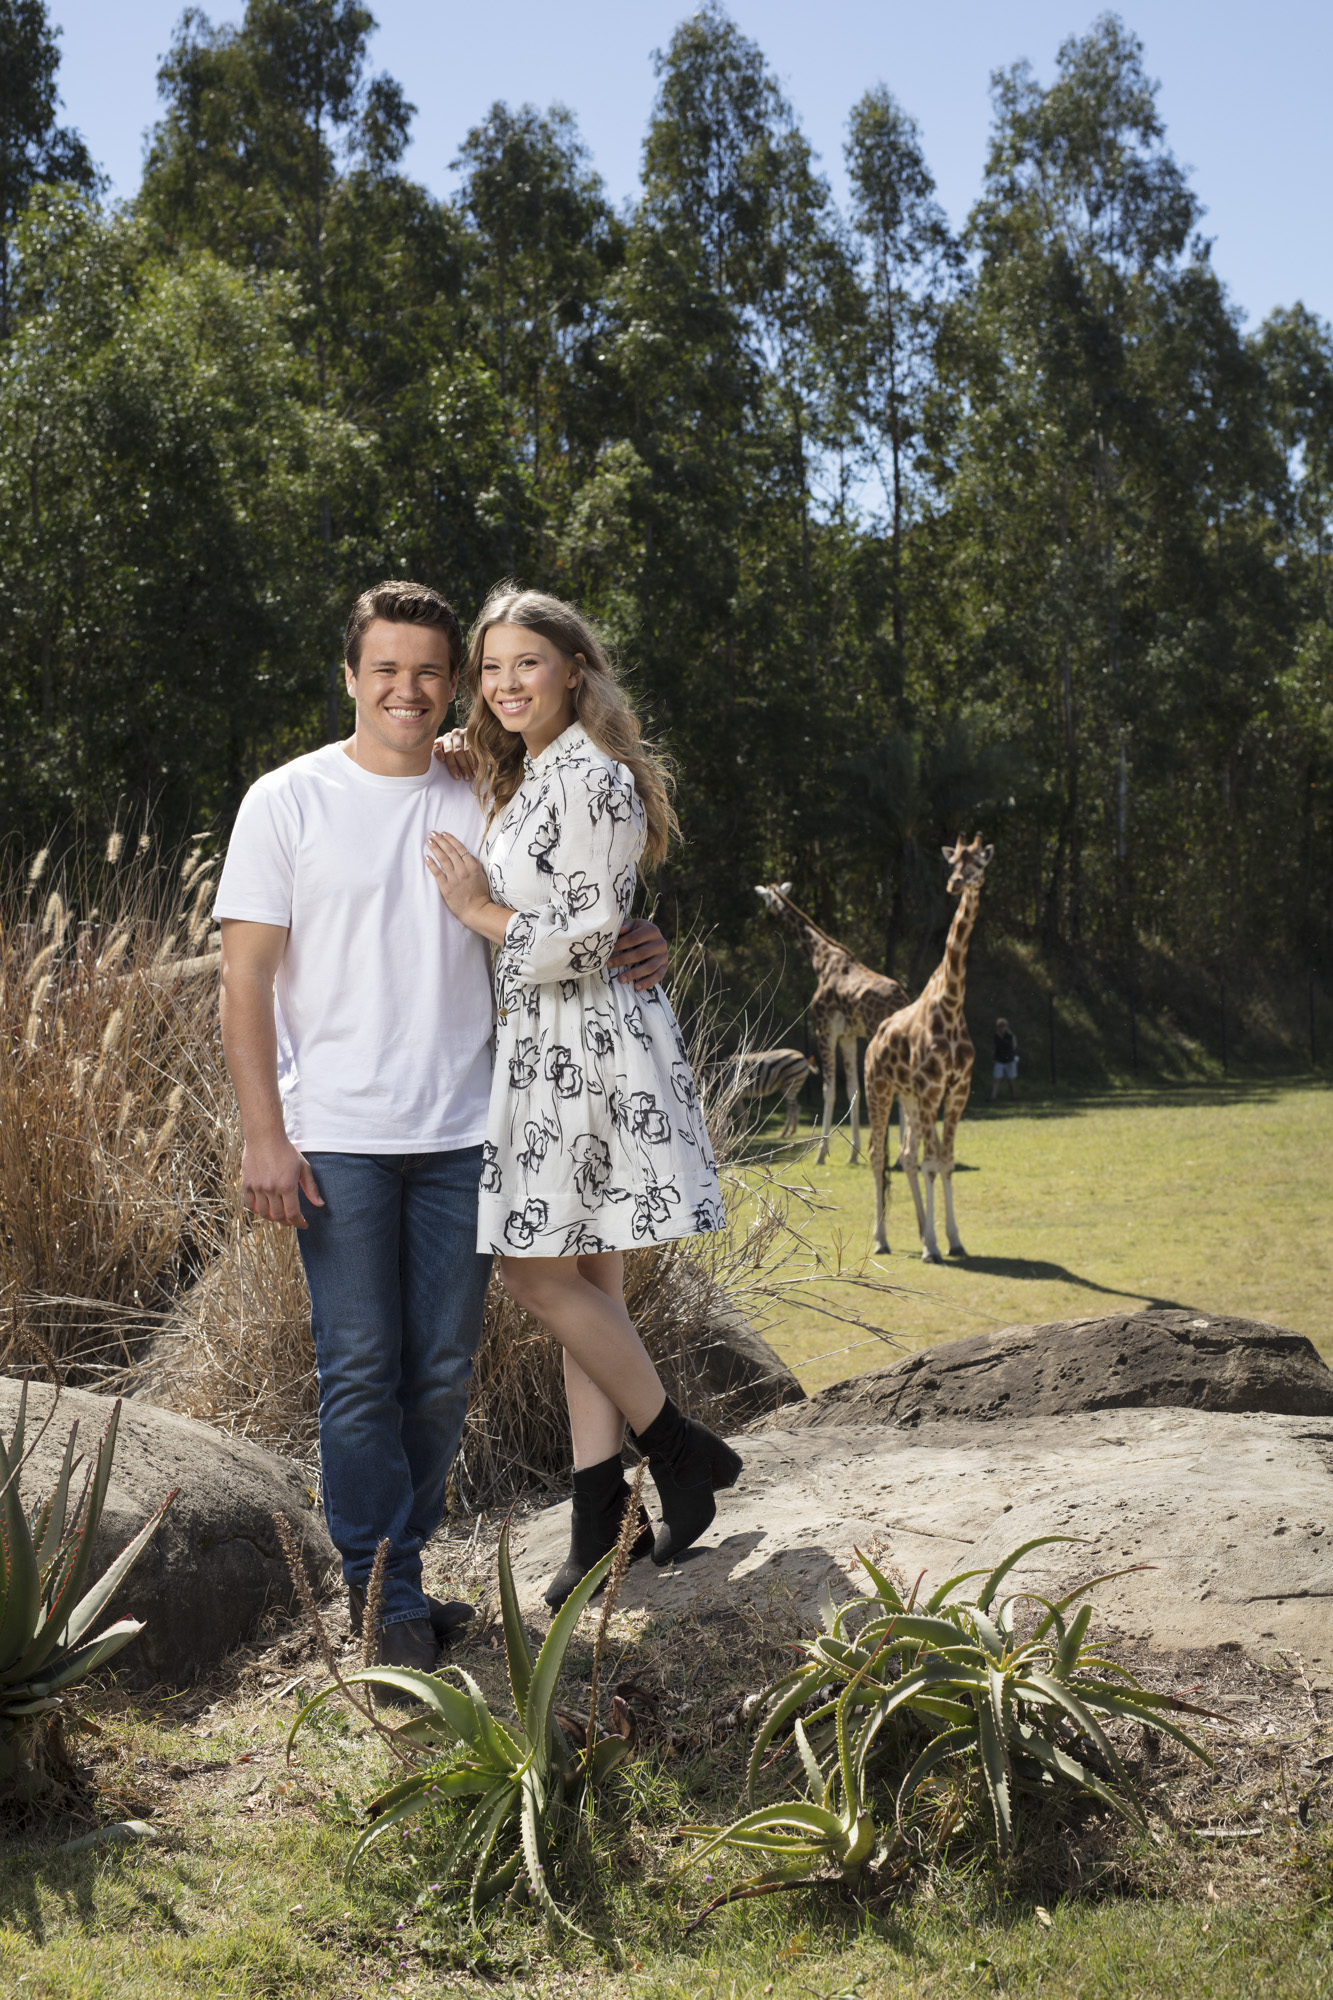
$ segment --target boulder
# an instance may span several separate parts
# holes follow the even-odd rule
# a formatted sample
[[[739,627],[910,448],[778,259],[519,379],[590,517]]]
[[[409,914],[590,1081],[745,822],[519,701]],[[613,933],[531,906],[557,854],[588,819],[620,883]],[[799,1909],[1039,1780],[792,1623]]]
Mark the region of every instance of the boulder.
[[[159,1531],[109,1606],[108,1621],[128,1615],[145,1621],[145,1630],[116,1658],[115,1671],[130,1685],[184,1684],[251,1637],[266,1609],[289,1606],[295,1593],[274,1527],[274,1513],[288,1519],[304,1543],[308,1572],[318,1592],[338,1562],[323,1521],[311,1477],[303,1468],[245,1440],[221,1434],[195,1420],[136,1401],[122,1408],[110,1485],[95,1547],[92,1575],[98,1576],[174,1486],[180,1490]],[[71,1424],[78,1420],[78,1448],[90,1456],[113,1410],[112,1398],[34,1383],[29,1388],[28,1439],[33,1439],[56,1401],[59,1407],[20,1476],[26,1506],[53,1485]],[[0,1433],[11,1436],[21,1387],[18,1380],[0,1377]]]
[[[691,1356],[699,1387],[710,1400],[708,1420],[717,1427],[731,1428],[808,1399],[796,1376],[740,1310],[720,1293],[712,1302],[707,1326]]]
[[[1095,1632],[1160,1648],[1227,1646],[1267,1659],[1280,1649],[1300,1654],[1318,1687],[1333,1673],[1333,1424],[1318,1418],[1170,1408],[1071,1413],[1003,1424],[948,1422],[903,1428],[869,1417],[809,1428],[806,1404],[736,1441],[746,1464],[737,1488],[718,1495],[718,1517],[694,1550],[663,1570],[643,1561],[629,1570],[620,1601],[625,1610],[668,1622],[769,1603],[796,1635],[817,1625],[820,1590],[829,1587],[840,1602],[870,1587],[855,1554],[858,1547],[924,1596],[949,1576],[990,1567],[1023,1542],[1058,1534],[1072,1539],[1033,1550],[1005,1586],[1054,1597],[1103,1572],[1122,1572],[1093,1592]],[[529,1516],[516,1536],[515,1576],[524,1610],[545,1624],[541,1591],[568,1548],[568,1503]]]
[[[1079,1412],[1146,1407],[1313,1416],[1333,1416],[1333,1373],[1303,1335],[1257,1321],[1174,1309],[1149,1310],[1007,1328],[922,1349],[882,1369],[831,1386],[780,1419],[784,1429],[874,1420],[904,1425],[952,1421],[995,1423]]]

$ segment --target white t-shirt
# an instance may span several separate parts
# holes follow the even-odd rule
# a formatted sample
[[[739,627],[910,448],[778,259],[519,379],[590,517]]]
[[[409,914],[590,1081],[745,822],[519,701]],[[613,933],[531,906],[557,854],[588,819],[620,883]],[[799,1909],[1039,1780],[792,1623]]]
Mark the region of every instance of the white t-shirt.
[[[490,1089],[493,1014],[488,947],[446,909],[423,857],[429,831],[450,831],[476,853],[484,830],[483,814],[468,784],[452,778],[437,760],[423,776],[391,777],[367,774],[335,743],[271,771],[251,786],[235,820],[213,916],[285,926],[290,930],[275,989],[280,1094],[288,1137],[305,1151],[386,1154],[457,1150],[483,1142]]]

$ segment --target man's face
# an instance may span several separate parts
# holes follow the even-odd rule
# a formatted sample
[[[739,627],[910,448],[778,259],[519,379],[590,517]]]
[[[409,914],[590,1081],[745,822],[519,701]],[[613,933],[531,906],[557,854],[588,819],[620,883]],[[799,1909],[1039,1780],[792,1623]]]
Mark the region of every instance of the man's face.
[[[357,752],[411,770],[428,769],[431,747],[455,693],[458,675],[450,664],[447,636],[437,628],[375,619],[364,634],[357,672],[345,665],[346,686],[357,707]]]

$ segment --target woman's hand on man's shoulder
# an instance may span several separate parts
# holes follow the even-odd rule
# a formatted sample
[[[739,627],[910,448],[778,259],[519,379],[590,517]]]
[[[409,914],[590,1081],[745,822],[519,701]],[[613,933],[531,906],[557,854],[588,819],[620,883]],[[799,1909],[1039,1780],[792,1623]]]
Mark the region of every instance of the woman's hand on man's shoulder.
[[[452,777],[470,783],[476,774],[477,764],[475,757],[467,747],[465,730],[460,727],[442,734],[433,744],[433,756],[444,765]]]

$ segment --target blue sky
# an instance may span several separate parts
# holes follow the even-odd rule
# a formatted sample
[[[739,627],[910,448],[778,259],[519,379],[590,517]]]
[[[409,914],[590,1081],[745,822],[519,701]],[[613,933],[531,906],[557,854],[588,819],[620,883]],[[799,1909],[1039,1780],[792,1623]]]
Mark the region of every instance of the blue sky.
[[[1333,319],[1333,119],[1328,108],[1333,68],[1333,7],[1328,0],[1126,0],[1120,14],[1143,41],[1171,144],[1205,206],[1216,266],[1251,324],[1296,299]],[[441,194],[454,186],[450,166],[463,135],[495,99],[569,104],[614,199],[634,192],[642,138],[655,90],[651,56],[690,9],[678,0],[498,0],[461,6],[437,0],[381,0],[372,60],[401,79],[419,110],[408,170]],[[1086,30],[1098,10],[1066,0],[959,0],[931,8],[884,0],[733,0],[732,18],[765,49],[840,195],[842,135],[849,107],[867,87],[883,80],[917,118],[942,201],[958,224],[980,187],[990,116],[990,72],[1024,58],[1049,79],[1061,40]],[[155,72],[182,9],[176,0],[50,0],[52,18],[62,27],[64,119],[81,130],[120,196],[137,187],[145,132],[157,114]],[[244,0],[206,8],[215,20],[239,19]]]

